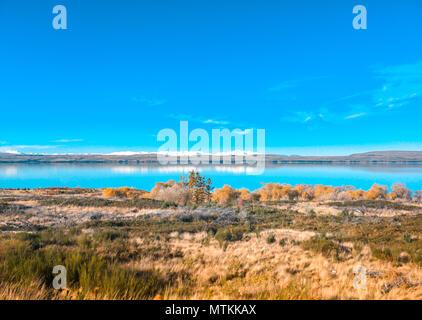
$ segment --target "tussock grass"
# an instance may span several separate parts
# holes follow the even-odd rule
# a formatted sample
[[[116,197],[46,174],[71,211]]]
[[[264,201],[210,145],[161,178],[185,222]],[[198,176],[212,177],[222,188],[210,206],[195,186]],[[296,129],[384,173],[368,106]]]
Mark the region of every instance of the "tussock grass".
[[[40,204],[46,206],[66,206],[89,207],[106,207],[129,208],[148,209],[161,208],[164,202],[157,200],[144,198],[134,199],[113,200],[100,198],[79,198],[73,197],[71,198],[53,198],[43,199],[39,200]]]
[[[384,209],[403,210],[407,211],[420,210],[422,207],[407,204],[396,201],[380,200],[356,200],[354,201],[346,201],[328,202],[327,205],[339,207],[359,207],[379,209]]]
[[[95,220],[64,228],[41,228],[26,232],[0,234],[0,299],[152,299],[157,296],[168,299],[342,299],[422,297],[422,289],[417,284],[422,282],[422,215],[412,214],[388,217],[353,214],[352,207],[411,211],[414,206],[409,203],[366,200],[328,204],[342,208],[333,215],[323,215],[317,205],[302,212],[296,202],[258,203],[246,199],[242,208],[233,209],[214,206],[206,210],[166,211],[166,215],[147,214],[129,219],[125,217],[120,220]],[[107,199],[90,197],[69,197],[65,189],[65,196],[40,197],[35,199],[44,205],[109,207],[165,208],[174,207],[174,203],[148,199]],[[368,282],[369,288],[365,293],[353,291],[353,267],[357,264],[365,265],[371,273]],[[59,264],[66,266],[68,273],[68,290],[57,291],[52,289],[52,267]],[[412,283],[411,290],[390,284]],[[0,201],[6,210],[11,203]],[[389,286],[388,292],[379,290],[385,285]],[[404,277],[414,278],[399,282]]]
[[[106,297],[121,299],[142,299],[154,297],[159,290],[163,291],[168,282],[155,269],[136,271],[124,268],[118,264],[118,259],[109,259],[104,255],[98,255],[99,250],[76,248],[66,248],[48,245],[37,249],[32,248],[31,240],[26,239],[11,248],[4,254],[0,263],[0,278],[19,287],[25,285],[29,287],[35,281],[39,281],[54,294],[51,286],[54,276],[51,271],[55,265],[66,265],[68,287],[78,292],[81,299],[95,290],[96,294]]]

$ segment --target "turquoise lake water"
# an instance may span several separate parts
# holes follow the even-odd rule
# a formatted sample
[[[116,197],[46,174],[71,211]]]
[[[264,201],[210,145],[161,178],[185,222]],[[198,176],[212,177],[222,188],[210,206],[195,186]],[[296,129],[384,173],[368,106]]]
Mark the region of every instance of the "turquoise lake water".
[[[319,184],[336,186],[347,185],[352,185],[358,188],[367,189],[374,183],[390,186],[396,182],[405,183],[411,190],[422,190],[422,167],[382,167],[342,166],[288,165],[274,168],[266,168],[263,174],[251,175],[251,169],[243,167],[215,167],[197,168],[206,176],[212,178],[213,186],[218,187],[228,184],[236,188],[247,188],[251,190],[258,189],[265,182],[286,183],[294,185],[302,183],[315,185]],[[62,186],[73,187],[90,187],[94,188],[127,186],[141,189],[150,190],[156,182],[162,182],[171,179],[179,180],[180,176],[188,173],[194,167],[148,167],[123,165],[105,166],[83,165],[8,165],[0,165],[0,188],[29,188]]]

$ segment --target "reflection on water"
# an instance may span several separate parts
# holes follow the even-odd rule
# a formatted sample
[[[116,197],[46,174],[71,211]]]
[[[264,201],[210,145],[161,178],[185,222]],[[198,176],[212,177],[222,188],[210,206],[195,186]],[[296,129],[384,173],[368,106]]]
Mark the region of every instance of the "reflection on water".
[[[149,167],[151,173],[152,172],[156,171],[162,173],[177,173],[186,174],[193,170],[199,170],[199,168],[198,167],[190,166],[185,166],[181,165],[179,166],[173,165],[175,166],[168,165],[170,166],[163,166],[153,167]]]
[[[126,174],[142,173],[147,173],[148,171],[148,167],[144,167],[128,166],[113,166],[115,167],[110,167],[110,170],[115,173]]]
[[[4,170],[4,175],[8,177],[16,176],[18,173],[18,168],[14,166],[8,166],[2,169],[4,169],[3,172]]]
[[[270,168],[266,168],[262,174],[254,175],[256,168],[243,166],[221,166],[213,167],[177,166],[148,166],[112,165],[108,166],[98,165],[8,165],[0,165],[0,188],[30,188],[60,186],[77,187],[90,187],[94,188],[128,186],[143,189],[151,189],[158,181],[176,180],[193,170],[198,169],[205,175],[212,178],[214,187],[221,187],[225,184],[229,184],[236,188],[244,187],[253,190],[259,188],[262,183],[270,182],[296,184],[302,183],[309,184],[320,184],[336,186],[345,185],[353,185],[359,188],[368,189],[373,183],[377,183],[389,186],[396,182],[405,183],[411,190],[422,190],[422,167],[416,167],[343,166],[293,165],[288,165]]]

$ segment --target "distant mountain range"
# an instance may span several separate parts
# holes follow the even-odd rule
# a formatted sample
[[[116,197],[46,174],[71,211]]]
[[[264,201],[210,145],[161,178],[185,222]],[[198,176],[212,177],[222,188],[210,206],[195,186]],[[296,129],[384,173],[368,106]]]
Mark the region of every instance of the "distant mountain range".
[[[375,165],[382,164],[394,164],[399,165],[422,164],[422,151],[374,151],[370,152],[354,154],[346,156],[297,156],[299,155],[290,156],[271,154],[265,156],[266,166],[274,166],[288,164],[348,164],[352,165],[367,164]],[[126,164],[155,165],[159,164],[156,153],[118,153],[105,155],[103,154],[28,154],[6,153],[0,153],[0,163],[44,164]],[[170,159],[178,161],[178,155],[172,155]],[[232,154],[232,161],[234,165],[235,155]]]

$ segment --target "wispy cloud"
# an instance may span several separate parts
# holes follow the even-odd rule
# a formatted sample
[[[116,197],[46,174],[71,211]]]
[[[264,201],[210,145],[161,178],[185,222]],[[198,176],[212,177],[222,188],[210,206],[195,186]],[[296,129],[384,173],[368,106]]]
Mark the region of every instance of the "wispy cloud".
[[[241,135],[245,135],[249,133],[253,132],[253,129],[239,130],[238,128],[237,130],[233,130],[233,133],[236,134]]]
[[[392,109],[409,105],[417,99],[422,97],[422,62],[385,67],[379,67],[371,69],[373,79],[378,82],[378,87],[347,95],[323,103],[320,110],[326,110],[320,113],[304,111],[296,111],[282,117],[282,121],[300,123],[313,123],[317,120],[322,120],[326,122],[339,123],[345,120],[355,119],[367,116],[372,116],[379,115]],[[289,88],[300,82],[285,82],[272,89],[278,89]]]
[[[16,150],[5,148],[0,148],[0,153],[16,154],[20,154],[20,152]]]
[[[345,117],[344,119],[353,119],[361,117],[366,115],[366,113],[362,112],[360,113],[352,114]]]
[[[302,111],[296,111],[298,112],[293,112],[283,117],[282,116],[282,121],[290,122],[295,123],[306,123],[315,120],[323,120],[324,118],[324,114],[322,113],[318,113]]]
[[[40,149],[38,150],[45,149],[55,148],[58,146],[54,145],[9,145],[4,147],[4,148],[9,147],[7,148],[25,149]]]
[[[376,78],[382,81],[381,88],[375,91],[373,97],[377,107],[395,108],[404,106],[412,102],[413,100],[422,96],[422,62],[417,62],[417,63],[394,66],[373,69],[376,76]]]
[[[181,121],[190,121],[205,124],[224,125],[228,125],[231,123],[228,121],[220,119],[212,118],[199,117],[186,114],[169,114],[168,116],[173,119],[175,119]]]
[[[208,120],[202,121],[202,123],[207,124],[213,124],[222,125],[226,125],[230,122],[226,121],[216,120],[210,119],[206,119]]]
[[[0,152],[11,153],[19,153],[24,152],[28,150],[29,150],[30,153],[32,150],[41,150],[52,149],[58,147],[55,145],[7,145],[0,147]]]

